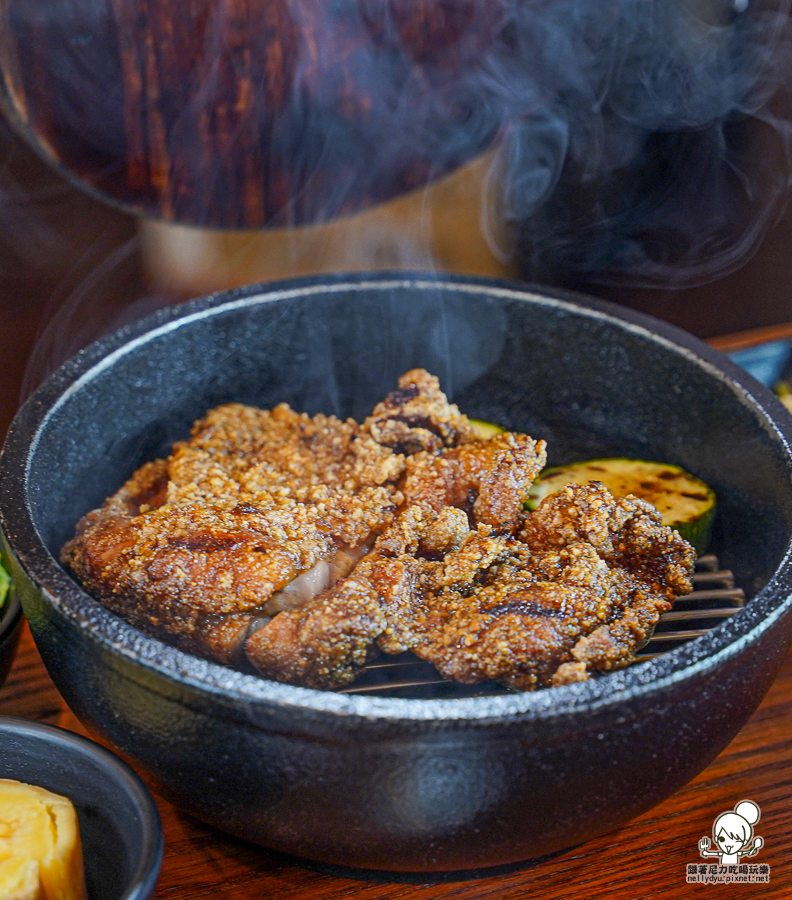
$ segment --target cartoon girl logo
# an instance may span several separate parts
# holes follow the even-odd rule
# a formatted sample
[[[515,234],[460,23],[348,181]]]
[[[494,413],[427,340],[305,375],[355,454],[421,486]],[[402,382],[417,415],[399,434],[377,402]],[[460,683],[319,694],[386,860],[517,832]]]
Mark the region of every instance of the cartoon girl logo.
[[[742,856],[751,857],[757,854],[764,844],[763,838],[758,836],[753,839],[753,827],[759,820],[761,814],[758,805],[749,800],[743,800],[736,805],[733,811],[726,812],[717,817],[713,824],[713,837],[717,850],[711,850],[709,837],[705,836],[698,842],[701,857],[720,857],[720,865],[736,865]]]

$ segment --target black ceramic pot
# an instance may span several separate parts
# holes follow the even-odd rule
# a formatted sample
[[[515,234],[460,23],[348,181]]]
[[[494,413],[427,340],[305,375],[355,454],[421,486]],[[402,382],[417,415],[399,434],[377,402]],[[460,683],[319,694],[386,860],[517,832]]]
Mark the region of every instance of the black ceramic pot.
[[[722,356],[670,326],[593,300],[501,283],[388,275],[316,279],[240,290],[163,311],[91,346],[58,371],[26,404],[11,427],[0,464],[0,514],[24,608],[43,659],[62,695],[84,723],[153,775],[178,806],[230,832],[288,853],[335,863],[392,870],[447,870],[501,864],[549,853],[611,830],[666,797],[700,771],[740,729],[769,687],[792,638],[789,543],[792,532],[792,419],[775,398]],[[232,400],[362,417],[410,367],[421,365],[439,375],[445,388],[467,413],[548,439],[551,462],[619,454],[679,463],[713,485],[720,503],[713,548],[752,598],[745,609],[709,634],[663,657],[589,682],[521,695],[424,700],[348,696],[278,684],[188,656],[142,634],[92,600],[54,560],[78,518],[112,492],[144,461],[164,453],[208,407]]]

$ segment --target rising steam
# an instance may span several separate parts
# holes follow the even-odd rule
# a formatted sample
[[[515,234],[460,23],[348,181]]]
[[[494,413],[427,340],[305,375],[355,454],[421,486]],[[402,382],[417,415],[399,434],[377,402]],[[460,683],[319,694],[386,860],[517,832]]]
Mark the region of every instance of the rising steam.
[[[792,143],[788,94],[792,65],[788,4],[702,1],[656,3],[634,0],[611,4],[610,23],[594,6],[570,1],[524,6],[536,20],[520,33],[545,33],[541,70],[548,86],[543,109],[507,126],[500,160],[502,193],[495,198],[499,214],[510,220],[518,233],[523,272],[535,278],[559,282],[581,277],[590,282],[686,287],[722,276],[743,263],[782,210],[788,196]]]
[[[792,170],[792,38],[788,0],[290,0],[147,0],[147,16],[135,18],[138,0],[61,4],[48,19],[28,0],[7,0],[3,20],[19,39],[17,99],[25,98],[29,126],[36,128],[35,84],[48,84],[53,98],[51,119],[69,138],[60,145],[55,130],[44,135],[48,150],[70,166],[66,150],[78,148],[81,177],[141,211],[196,225],[294,227],[334,220],[428,185],[489,148],[498,147],[485,187],[481,227],[500,260],[515,260],[524,277],[551,282],[686,286],[720,277],[744,262],[785,207]],[[93,308],[85,297],[131,250],[127,246],[66,302],[49,330],[75,329],[69,351],[88,338],[90,314],[78,324],[73,311]],[[180,21],[172,42],[190,48],[190,68],[183,72],[167,57],[172,44],[157,45],[159,56],[145,57],[149,27]],[[47,76],[51,48],[57,45],[59,70]],[[130,123],[146,120],[149,131],[132,134]],[[17,241],[18,228],[3,228],[6,241]],[[38,348],[39,362],[61,354]],[[9,195],[0,204],[0,218],[9,216]],[[371,239],[372,255],[382,254],[382,241]],[[153,72],[159,76],[156,96],[148,89]],[[26,51],[32,74],[25,82]],[[220,95],[237,99],[219,107]]]

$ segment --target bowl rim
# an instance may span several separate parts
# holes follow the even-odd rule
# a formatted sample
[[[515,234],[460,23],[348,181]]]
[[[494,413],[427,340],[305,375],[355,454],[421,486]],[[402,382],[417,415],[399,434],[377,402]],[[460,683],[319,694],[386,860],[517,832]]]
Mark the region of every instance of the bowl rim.
[[[674,683],[705,675],[761,637],[792,609],[792,540],[787,545],[773,576],[740,612],[702,637],[658,658],[581,683],[532,692],[462,699],[403,699],[349,695],[282,684],[195,657],[140,632],[90,597],[63,569],[45,547],[34,526],[27,497],[29,468],[48,420],[67,399],[125,355],[166,333],[226,312],[278,301],[366,290],[427,289],[530,302],[605,321],[661,345],[693,362],[730,389],[775,439],[792,471],[792,416],[771,392],[722,354],[681,329],[639,312],[571,291],[497,279],[464,276],[382,272],[323,275],[240,287],[162,309],[91,344],[54,372],[23,405],[11,425],[0,456],[0,526],[18,566],[54,607],[85,630],[89,639],[133,664],[126,668],[131,678],[137,665],[175,685],[234,709],[244,704],[252,716],[273,706],[316,715],[326,714],[364,720],[445,723],[553,719],[577,712],[621,705],[636,694],[651,695],[669,688]]]
[[[120,758],[94,741],[66,729],[39,722],[11,716],[0,716],[0,734],[15,735],[24,739],[31,739],[57,749],[59,753],[90,759],[99,766],[106,777],[116,785],[120,785],[131,799],[138,812],[142,832],[141,857],[129,879],[131,885],[118,900],[147,900],[152,894],[159,877],[164,851],[164,836],[160,814],[152,796],[139,776]],[[75,806],[79,806],[79,801],[75,801]]]

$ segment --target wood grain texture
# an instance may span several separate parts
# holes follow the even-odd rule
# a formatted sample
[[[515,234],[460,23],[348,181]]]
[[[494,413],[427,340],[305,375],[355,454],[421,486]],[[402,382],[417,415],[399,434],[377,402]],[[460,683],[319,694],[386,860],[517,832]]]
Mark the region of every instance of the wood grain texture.
[[[749,348],[761,343],[788,339],[792,338],[792,324],[788,322],[749,330],[733,334],[726,335],[709,339],[710,345],[724,353],[729,353]]]
[[[187,224],[243,228],[320,222],[388,200],[447,173],[489,146],[505,118],[504,104],[485,77],[473,88],[474,76],[497,41],[500,54],[512,52],[500,32],[507,0],[252,0],[51,0],[46,4],[9,0],[0,8],[0,62],[7,110],[42,152],[65,171],[132,210]]]

